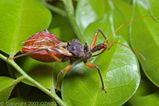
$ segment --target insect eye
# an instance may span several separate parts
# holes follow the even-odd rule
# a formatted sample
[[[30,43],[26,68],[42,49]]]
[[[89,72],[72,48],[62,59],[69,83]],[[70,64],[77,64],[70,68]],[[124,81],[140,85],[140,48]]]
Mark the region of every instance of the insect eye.
[[[72,50],[76,50],[76,47],[74,46],[73,45]]]

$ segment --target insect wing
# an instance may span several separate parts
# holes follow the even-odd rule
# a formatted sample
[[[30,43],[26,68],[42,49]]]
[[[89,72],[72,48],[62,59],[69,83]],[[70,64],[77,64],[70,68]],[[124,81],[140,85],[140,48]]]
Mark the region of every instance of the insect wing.
[[[66,56],[72,56],[72,54],[66,49],[67,43],[68,42],[61,42],[54,48],[52,49],[56,51],[57,51],[57,52]]]

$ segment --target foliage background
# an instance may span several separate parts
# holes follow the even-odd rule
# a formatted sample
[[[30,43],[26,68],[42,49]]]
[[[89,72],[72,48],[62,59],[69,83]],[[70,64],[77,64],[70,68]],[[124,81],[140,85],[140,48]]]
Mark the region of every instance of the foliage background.
[[[76,106],[80,105],[89,106],[117,106],[122,105],[129,106],[137,106],[142,104],[142,106],[154,106],[159,105],[158,100],[159,96],[158,92],[159,80],[158,76],[159,72],[158,66],[159,62],[158,56],[159,52],[159,47],[158,40],[159,42],[158,31],[159,26],[158,19],[159,19],[158,6],[159,2],[155,0],[51,0],[47,1],[43,0],[0,0],[0,7],[0,59],[0,102],[14,103],[16,102],[20,103],[33,102],[48,102],[52,105],[57,105],[56,103],[61,105]],[[58,37],[62,41],[70,41],[75,38],[79,39],[82,43],[86,42],[90,43],[96,30],[101,29],[106,34],[109,39],[109,43],[115,42],[119,42],[125,45],[129,45],[129,47],[125,47],[119,44],[114,44],[111,49],[96,57],[89,61],[98,64],[102,72],[107,91],[105,94],[101,89],[100,81],[96,70],[88,69],[83,63],[77,64],[72,68],[63,81],[61,92],[61,97],[55,93],[54,86],[56,82],[57,73],[69,63],[44,63],[34,60],[29,57],[20,58],[16,60],[12,60],[13,56],[18,54],[21,47],[21,43],[36,32],[42,31],[47,29]],[[97,43],[104,42],[100,36]],[[122,26],[119,31],[116,30]]]

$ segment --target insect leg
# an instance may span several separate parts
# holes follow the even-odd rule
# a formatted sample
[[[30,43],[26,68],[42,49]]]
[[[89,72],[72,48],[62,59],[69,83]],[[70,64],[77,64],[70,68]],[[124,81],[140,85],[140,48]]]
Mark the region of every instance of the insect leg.
[[[42,51],[43,50],[47,50],[44,48],[42,49],[34,50],[30,52],[23,53],[14,57],[13,59],[17,59],[17,58],[30,55],[36,52]]]
[[[86,66],[90,68],[96,68],[98,72],[101,82],[102,86],[102,91],[103,89],[106,93],[105,85],[104,87],[104,82],[102,76],[100,68],[99,69],[98,65],[90,63],[85,63]]]
[[[68,64],[64,69],[60,71],[57,77],[56,90],[60,90],[62,81],[67,72],[71,69],[72,65],[70,64]]]
[[[103,32],[99,29],[97,29],[95,33],[92,41],[90,47],[90,49],[94,48],[95,44],[96,44],[97,38],[100,32],[106,41],[106,37]]]
[[[43,49],[34,50],[30,52],[27,52],[16,56],[12,59],[17,59],[17,58],[25,56],[30,55],[36,52],[43,51],[43,50],[47,51],[50,56],[54,59],[59,62],[61,62],[61,58],[60,60],[56,55],[55,57],[54,53],[52,53],[49,49],[45,48],[41,48]]]
[[[60,60],[56,55],[53,55],[55,54],[48,49],[47,50],[48,54],[54,59],[59,62],[61,62],[61,58]]]

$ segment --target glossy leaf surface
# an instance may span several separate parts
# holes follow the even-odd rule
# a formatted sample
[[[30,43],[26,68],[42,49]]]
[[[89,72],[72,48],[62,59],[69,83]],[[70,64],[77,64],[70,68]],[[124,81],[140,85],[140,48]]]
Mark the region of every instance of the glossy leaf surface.
[[[106,6],[105,6],[107,2],[104,0],[93,1],[91,0],[80,0],[78,3],[76,11],[76,20],[79,26],[82,31],[91,23],[96,20],[102,18],[103,15],[106,11]],[[99,7],[101,8],[97,8],[97,5],[101,6]]]
[[[158,30],[159,26],[159,23],[155,21],[150,17],[146,17],[139,21],[138,21],[133,24],[131,36],[130,37],[131,43],[133,46],[135,48],[141,52],[145,58],[145,60],[140,58],[140,60],[143,70],[149,79],[157,86],[159,86],[159,77],[158,79],[159,69],[158,65],[159,61],[158,55],[159,53],[159,34]],[[142,14],[140,15],[147,13],[147,11],[142,7],[140,3],[138,3],[136,7],[136,12],[137,10],[138,14]],[[155,6],[154,6],[157,3],[150,0],[153,4],[154,7],[151,7],[155,9],[155,10],[159,7]],[[157,12],[153,11],[151,11],[155,13],[156,14],[158,14]],[[158,15],[154,15],[156,16]]]
[[[135,56],[129,48],[119,45],[113,45],[111,49],[108,51],[106,51],[102,54],[94,58],[92,62],[98,64],[100,68],[102,71],[102,75],[104,79],[104,82],[106,87],[107,93],[104,93],[104,91],[102,91],[99,76],[95,69],[92,71],[84,66],[83,64],[80,64],[76,66],[72,69],[70,73],[64,81],[63,84],[62,94],[65,102],[70,106],[76,105],[78,106],[82,105],[89,106],[93,105],[98,106],[102,105],[107,106],[116,106],[121,105],[127,101],[135,92],[138,87],[140,79],[140,76],[138,67],[138,63],[135,57]],[[97,20],[90,24],[84,32],[87,40],[88,44],[89,45],[93,36],[95,32],[98,28],[102,30],[106,35],[113,31],[112,27],[113,28],[114,28],[113,21],[114,17],[110,13],[110,17],[108,13],[108,15],[103,15],[103,19]],[[113,37],[118,39],[110,39],[110,42],[116,41],[126,45],[126,41],[120,36],[113,35]],[[100,36],[97,42],[98,43],[102,43],[104,39]],[[87,11],[86,9],[85,12]]]
[[[13,54],[13,55],[19,51],[21,46],[21,43],[27,38],[33,34],[39,31],[41,31],[47,28],[50,23],[51,19],[51,15],[49,11],[43,6],[40,0],[1,0],[0,3],[0,26],[0,50],[9,54]]]
[[[15,80],[11,78],[7,77],[2,77],[1,75],[0,80],[0,101],[2,102],[3,101],[7,101],[12,91],[16,84],[17,83],[14,83]]]
[[[98,57],[94,63],[97,63],[102,71],[102,73],[106,87],[107,93],[104,93],[101,88],[101,85],[98,74],[96,71],[97,70],[93,71],[89,69],[80,68],[85,66],[77,66],[76,70],[80,70],[84,71],[82,75],[77,75],[76,77],[72,77],[66,78],[64,82],[63,83],[63,92],[62,90],[64,100],[71,106],[75,105],[88,105],[86,106],[94,105],[98,106],[99,105],[105,105],[105,106],[109,105],[113,106],[116,105],[120,105],[127,101],[127,99],[131,97],[136,90],[138,86],[140,77],[138,71],[137,62],[132,53],[129,49],[119,46],[114,46],[110,52],[108,52]],[[125,56],[128,55],[130,56]],[[88,71],[90,72],[85,72]]]
[[[157,91],[158,89],[157,87],[153,85],[150,81],[145,80],[141,80],[140,85],[135,95],[129,100],[127,104],[130,104],[132,106],[141,106],[142,103],[142,106],[155,106],[159,105],[159,101],[158,100],[159,96],[159,92]]]

